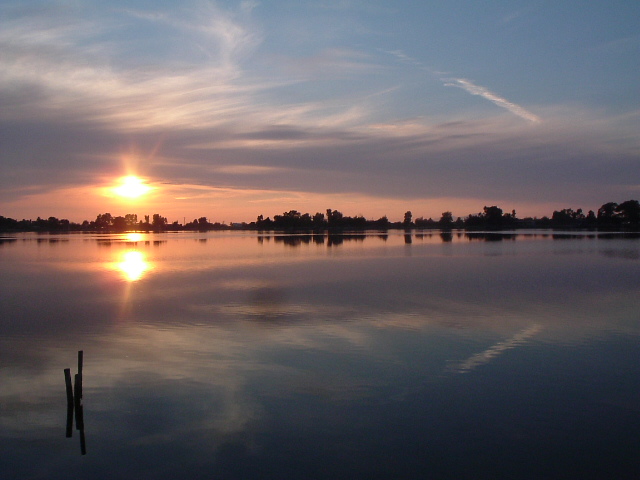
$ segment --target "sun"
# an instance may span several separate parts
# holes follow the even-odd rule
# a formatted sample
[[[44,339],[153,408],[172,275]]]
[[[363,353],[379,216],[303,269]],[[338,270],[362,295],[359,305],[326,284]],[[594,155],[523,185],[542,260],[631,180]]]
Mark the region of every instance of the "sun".
[[[121,184],[113,189],[117,195],[128,198],[137,198],[151,191],[153,189],[149,185],[145,184],[143,180],[136,176],[130,175],[120,179]]]

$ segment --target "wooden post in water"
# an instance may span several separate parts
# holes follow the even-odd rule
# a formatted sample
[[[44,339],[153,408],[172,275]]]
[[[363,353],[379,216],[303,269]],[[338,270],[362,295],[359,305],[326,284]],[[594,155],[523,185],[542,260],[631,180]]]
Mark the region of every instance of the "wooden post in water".
[[[73,405],[74,400],[71,380],[70,368],[65,368],[67,369],[64,369],[66,388],[67,399],[68,405],[74,406]]]
[[[74,400],[76,427],[77,430],[82,430],[84,426],[83,423],[82,398],[82,379],[83,357],[83,351],[78,351],[78,372],[75,376],[74,394],[75,392]]]
[[[80,439],[81,451],[81,455],[86,455],[86,445],[84,429],[83,427],[80,431]]]
[[[81,424],[81,399],[80,395],[81,387],[81,378],[79,374],[76,374],[74,384],[74,394],[75,392],[74,400],[75,414],[76,430],[80,430]]]
[[[83,350],[78,351],[78,374],[76,375],[75,404],[76,429],[79,431],[80,435],[81,455],[86,455],[86,448],[84,426],[84,420],[82,400],[83,392],[82,393],[83,369]]]
[[[78,351],[78,374],[82,375],[83,363],[83,351],[81,350],[82,351]]]
[[[70,369],[66,368],[64,371],[66,387],[67,401],[67,414],[66,437],[68,438],[72,437],[73,425],[74,401],[73,391],[72,387]]]
[[[79,398],[81,399],[83,395],[82,394],[82,384],[83,362],[83,351],[81,350],[82,351],[78,351],[78,375],[77,375],[79,379],[79,392],[76,392]]]
[[[67,426],[66,437],[72,437],[74,414],[75,413],[76,428],[80,433],[81,454],[86,456],[86,448],[84,428],[84,421],[82,399],[82,381],[83,359],[83,351],[78,351],[78,372],[74,378],[74,384],[72,388],[70,368],[64,369],[68,408],[67,413]]]

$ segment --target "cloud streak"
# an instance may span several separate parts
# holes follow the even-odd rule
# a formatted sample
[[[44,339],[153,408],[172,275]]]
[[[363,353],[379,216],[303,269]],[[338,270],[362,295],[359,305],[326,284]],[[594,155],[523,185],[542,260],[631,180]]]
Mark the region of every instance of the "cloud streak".
[[[473,95],[480,96],[500,107],[505,109],[518,116],[532,123],[538,123],[542,121],[539,117],[520,106],[505,99],[490,91],[485,87],[477,85],[466,79],[460,78],[450,78],[448,79],[441,79],[445,82],[444,85],[450,87],[457,87],[462,89]]]
[[[446,87],[455,87],[460,88],[473,95],[480,96],[500,107],[532,123],[541,123],[541,118],[522,107],[492,92],[485,87],[477,85],[467,79],[461,78],[449,78],[443,77],[441,72],[438,72],[400,50],[387,51],[380,50],[397,58],[400,62],[410,65],[426,72],[433,76],[437,77]]]
[[[460,364],[458,366],[455,370],[459,373],[466,373],[480,366],[490,362],[490,361],[504,352],[519,346],[542,330],[542,326],[538,324],[534,324],[520,332],[504,342],[500,342],[482,352],[472,356]]]
[[[252,203],[264,198],[274,210],[335,208],[372,217],[384,214],[396,218],[412,207],[417,215],[437,216],[445,209],[463,216],[491,203],[532,215],[549,215],[553,208],[596,208],[606,201],[623,201],[638,194],[638,110],[617,117],[575,102],[550,104],[542,83],[531,82],[539,102],[535,114],[462,76],[471,60],[437,53],[449,42],[411,57],[401,48],[419,48],[398,38],[355,32],[350,18],[341,18],[339,28],[325,29],[335,18],[331,10],[317,9],[314,18],[289,16],[284,10],[268,10],[251,2],[202,2],[194,0],[175,8],[159,6],[125,9],[98,2],[91,9],[70,5],[46,8],[0,8],[0,201],[4,215],[26,218],[42,215],[73,216],[72,221],[92,217],[108,203],[101,197],[92,202],[67,202],[61,195],[100,186],[133,170],[156,183],[176,185],[170,195],[183,201],[156,205],[164,215],[198,215],[214,209],[235,220],[252,220],[257,212]],[[513,98],[525,98],[527,85],[504,73],[503,81],[523,90]],[[224,195],[193,193],[192,184],[216,192],[224,188]],[[496,85],[487,71],[481,83]],[[484,114],[469,114],[470,102]],[[250,200],[239,202],[230,191]],[[507,73],[522,71],[516,64]]]

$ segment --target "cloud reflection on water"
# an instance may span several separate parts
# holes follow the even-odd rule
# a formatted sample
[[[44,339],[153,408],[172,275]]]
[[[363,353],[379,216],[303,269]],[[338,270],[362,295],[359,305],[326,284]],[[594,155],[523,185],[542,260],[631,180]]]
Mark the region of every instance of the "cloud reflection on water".
[[[438,235],[405,244],[402,232],[383,241],[375,237],[320,249],[315,243],[294,247],[283,242],[256,242],[256,236],[208,237],[206,243],[190,236],[159,236],[167,242],[76,242],[77,236],[65,245],[18,245],[44,261],[35,268],[13,265],[13,282],[3,281],[19,308],[9,311],[9,301],[1,306],[13,323],[0,339],[3,358],[1,404],[8,407],[0,415],[5,437],[34,439],[43,436],[54,445],[63,426],[51,412],[51,405],[65,406],[61,367],[68,365],[68,351],[85,350],[86,395],[91,428],[91,453],[129,458],[127,450],[162,452],[163,458],[218,453],[227,445],[245,448],[247,458],[266,445],[268,434],[296,435],[308,426],[307,445],[315,445],[317,430],[348,433],[353,419],[366,429],[373,412],[395,415],[406,407],[431,426],[438,424],[424,411],[437,411],[438,398],[431,395],[426,404],[420,396],[427,391],[445,396],[452,384],[486,380],[509,363],[532,370],[530,352],[573,350],[610,338],[612,333],[637,338],[637,261],[625,256],[600,255],[599,245],[591,239],[559,244],[550,239],[486,243],[456,238],[443,245]],[[452,359],[465,359],[457,367],[467,372],[484,363],[483,375],[444,375]],[[448,398],[438,411],[453,421],[460,421]],[[516,350],[508,357],[498,355],[521,344],[538,334],[533,348]],[[605,250],[633,249],[633,245],[608,242]],[[60,288],[37,308],[32,306],[54,287]],[[50,313],[60,311],[71,318],[66,324]],[[479,354],[495,337],[508,338]],[[63,268],[69,261],[85,266],[80,269]],[[126,308],[122,307],[122,290],[126,290]],[[128,252],[140,252],[125,262]],[[103,261],[110,260],[108,275]]]
[[[542,326],[538,324],[534,324],[518,333],[507,340],[500,342],[481,352],[472,356],[458,365],[455,369],[458,373],[467,373],[480,366],[488,363],[493,359],[509,349],[512,349],[522,344],[542,330]]]

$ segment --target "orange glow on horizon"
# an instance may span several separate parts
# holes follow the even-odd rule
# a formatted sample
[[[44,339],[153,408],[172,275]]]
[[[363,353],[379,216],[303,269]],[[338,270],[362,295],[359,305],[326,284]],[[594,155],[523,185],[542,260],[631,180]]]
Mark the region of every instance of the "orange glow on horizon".
[[[106,175],[93,184],[21,194],[3,204],[4,216],[19,219],[32,219],[51,216],[67,219],[76,223],[93,220],[99,212],[109,212],[113,215],[137,214],[139,219],[158,212],[170,222],[184,223],[205,215],[210,222],[252,222],[259,215],[272,218],[292,209],[305,213],[325,212],[328,207],[349,216],[361,215],[373,221],[385,214],[391,222],[402,221],[404,212],[411,211],[415,220],[420,217],[438,219],[443,211],[451,211],[455,218],[481,212],[484,205],[497,205],[506,212],[516,209],[517,218],[550,216],[558,204],[548,199],[526,202],[497,198],[438,197],[400,198],[379,197],[355,193],[326,193],[209,186],[205,185],[174,183],[167,181],[151,183],[142,178],[142,186],[149,189],[147,194],[137,198],[125,197],[115,193],[118,177]],[[591,209],[597,212],[598,204],[579,205],[585,211]]]

